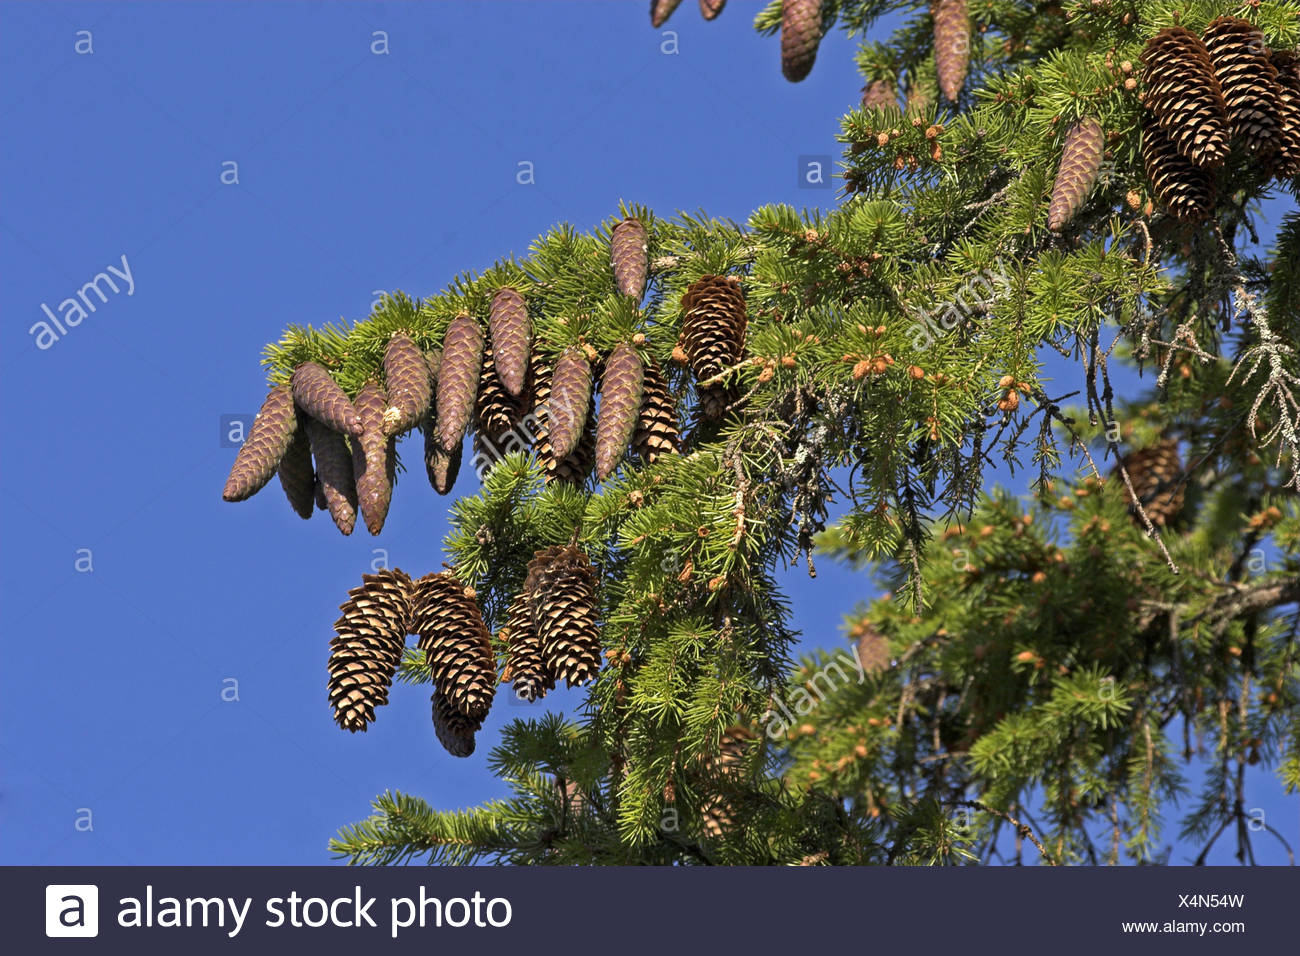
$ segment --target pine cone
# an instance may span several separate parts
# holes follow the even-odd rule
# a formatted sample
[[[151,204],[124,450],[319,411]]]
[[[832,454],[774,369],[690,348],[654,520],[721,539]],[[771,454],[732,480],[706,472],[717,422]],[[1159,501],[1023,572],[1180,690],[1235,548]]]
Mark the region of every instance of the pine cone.
[[[313,480],[313,489],[315,505],[317,510],[324,511],[328,510],[328,502],[324,492],[323,484],[320,479],[319,475],[314,475]],[[304,425],[304,435],[306,432],[306,426]]]
[[[458,712],[439,691],[435,691],[431,697],[432,709],[432,718],[436,736],[442,746],[454,757],[463,758],[471,756],[475,748],[475,735],[482,725],[481,720],[473,720]]]
[[[699,0],[699,6],[701,14],[706,21],[710,21],[719,16],[725,5],[726,0]]]
[[[518,699],[530,702],[543,698],[555,685],[554,677],[546,670],[541,641],[533,625],[532,611],[526,596],[521,594],[510,606],[507,623],[502,636],[507,646],[507,672],[513,683],[513,690]]]
[[[741,775],[747,751],[754,741],[754,734],[744,726],[734,725],[723,732],[717,757],[706,759],[705,765],[708,771],[724,778],[736,779]],[[710,838],[717,838],[734,823],[732,809],[724,798],[715,794],[704,799],[701,806],[701,826]]]
[[[560,357],[551,376],[550,393],[547,405],[547,425],[553,456],[558,459],[566,458],[576,449],[581,439],[590,408],[592,383],[592,369],[582,351],[575,347],[569,347]]]
[[[427,476],[430,484],[439,495],[447,495],[454,485],[460,468],[463,452],[462,446],[458,445],[450,451],[444,450],[438,442],[436,425],[432,419],[427,420],[424,429],[424,458]]]
[[[966,0],[937,0],[932,8],[934,31],[935,62],[939,86],[945,97],[951,102],[956,103],[965,82],[969,64],[971,24]]]
[[[308,417],[305,423],[317,474],[320,479],[331,517],[343,535],[350,535],[355,525],[357,502],[357,492],[354,478],[351,452],[344,436],[313,418]]]
[[[460,445],[474,409],[484,350],[484,337],[479,322],[467,313],[460,313],[450,324],[445,337],[437,383],[437,398],[436,405],[438,440],[444,450],[451,451]]]
[[[249,429],[249,433],[239,450],[223,491],[223,499],[228,502],[244,501],[261,489],[275,473],[280,462],[289,447],[297,428],[297,420],[292,396],[289,387],[277,386],[270,390]]]
[[[449,709],[480,723],[490,709],[497,681],[494,656],[488,632],[472,594],[449,572],[425,575],[415,584],[412,621],[414,632],[419,635],[418,645],[425,652],[438,693],[443,696]]]
[[[1269,57],[1269,51],[1262,32],[1246,20],[1230,16],[1221,16],[1210,24],[1204,33],[1204,43],[1220,87],[1234,134],[1251,152],[1262,154],[1272,153],[1278,147],[1280,129],[1277,72]]]
[[[383,421],[383,435],[392,436],[416,426],[426,415],[432,401],[431,377],[425,354],[408,336],[397,332],[389,341],[385,349],[383,364],[390,407],[386,409]]]
[[[291,506],[300,517],[308,519],[312,516],[316,485],[310,445],[305,425],[300,421],[277,469],[281,486]]]
[[[411,617],[411,580],[404,572],[396,568],[363,575],[363,584],[349,592],[349,599],[341,606],[342,616],[333,624],[337,635],[332,639],[329,663],[329,697],[337,724],[350,732],[364,731],[375,718],[375,708],[387,703],[389,687],[402,655]]]
[[[626,218],[613,229],[611,240],[611,260],[618,288],[621,294],[640,300],[646,287],[648,264],[648,245],[646,227],[636,218]]]
[[[892,83],[886,80],[878,79],[870,82],[862,88],[861,106],[865,110],[893,108],[898,108],[897,93]]]
[[[368,530],[374,536],[382,531],[391,502],[393,484],[395,477],[396,438],[384,436],[385,418],[388,402],[383,390],[374,382],[367,382],[358,393],[355,403],[363,423],[363,433],[359,439],[352,439],[353,469],[359,505]],[[420,355],[421,368],[425,366]]]
[[[526,450],[519,426],[527,412],[529,404],[528,396],[524,394],[517,398],[510,395],[503,386],[496,370],[494,348],[489,346],[485,354],[476,403],[476,420],[474,440],[476,473],[483,474],[486,469],[512,452]]]
[[[497,291],[492,301],[489,324],[491,335],[491,345],[496,357],[496,373],[502,386],[510,396],[519,397],[523,395],[526,384],[532,337],[531,322],[525,300],[514,288],[504,287]]]
[[[1166,438],[1154,444],[1131,452],[1124,456],[1123,463],[1129,475],[1135,494],[1155,526],[1163,527],[1175,518],[1183,507],[1186,483],[1186,477],[1178,449],[1177,440]],[[1135,523],[1143,524],[1135,509],[1131,509]]]
[[[612,473],[625,453],[637,427],[644,390],[644,371],[640,357],[631,345],[624,343],[615,348],[606,364],[601,380],[601,406],[596,435],[596,477],[601,482]]]
[[[1171,27],[1161,31],[1149,40],[1143,53],[1145,95],[1143,101],[1179,154],[1201,167],[1212,167],[1220,164],[1228,154],[1230,146],[1226,105],[1205,46],[1196,35],[1181,27]]]
[[[650,9],[651,23],[653,28],[657,28],[663,25],[680,4],[682,0],[651,0]]]
[[[1144,117],[1141,149],[1146,172],[1156,198],[1169,214],[1181,221],[1189,223],[1200,222],[1211,214],[1215,201],[1215,185],[1210,173],[1194,164],[1179,153],[1159,124],[1152,119],[1149,110]]]
[[[638,457],[647,464],[654,464],[661,456],[678,451],[680,444],[680,435],[675,404],[657,364],[652,361],[644,365],[643,399],[640,415],[633,441],[633,450]]]
[[[600,634],[596,619],[594,572],[585,554],[574,546],[554,547],[537,552],[529,565],[524,591],[532,613],[534,628],[540,640],[547,673],[571,687],[584,684],[593,679],[600,666]]]
[[[683,314],[682,340],[690,366],[699,380],[708,380],[737,363],[743,355],[747,322],[745,298],[738,279],[733,276],[706,275],[691,285],[681,298]]]
[[[549,434],[547,411],[549,406],[551,373],[546,367],[540,354],[534,354],[532,368],[533,404],[531,425],[534,449],[547,483],[558,481],[580,486],[584,483],[594,461],[595,428],[592,419],[589,415],[578,446],[567,458],[557,460],[554,456]]]
[[[1066,135],[1062,156],[1052,194],[1048,215],[1048,228],[1057,233],[1071,220],[1090,192],[1097,178],[1104,153],[1104,134],[1098,122],[1090,117],[1085,117],[1070,128]]]
[[[1300,176],[1300,59],[1290,52],[1276,51],[1271,54],[1271,61],[1277,71],[1279,106],[1279,148],[1274,158],[1274,173],[1280,180]]]
[[[293,398],[299,407],[313,418],[332,429],[345,435],[360,435],[362,428],[357,411],[342,389],[333,380],[324,368],[313,362],[307,362],[298,366],[293,373],[291,383]]]
[[[860,620],[850,634],[857,638],[855,650],[860,665],[865,673],[872,674],[886,669],[890,663],[890,652],[887,639],[866,620]]]
[[[782,72],[786,79],[792,82],[799,82],[806,78],[812,70],[822,34],[821,0],[784,0],[782,11],[781,38]]]

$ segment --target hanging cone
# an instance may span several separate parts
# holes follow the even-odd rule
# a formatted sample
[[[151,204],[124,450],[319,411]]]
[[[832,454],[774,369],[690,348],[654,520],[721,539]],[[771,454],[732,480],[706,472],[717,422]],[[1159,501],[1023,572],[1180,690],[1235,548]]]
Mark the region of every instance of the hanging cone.
[[[530,422],[534,449],[547,483],[558,481],[581,486],[590,472],[594,461],[595,426],[589,415],[577,447],[568,457],[557,460],[553,454],[547,418],[551,391],[550,387],[551,375],[540,354],[534,354],[532,363],[533,403]]]
[[[319,475],[314,475],[313,482],[314,498],[316,509],[322,511],[328,510],[328,502],[324,492],[323,484],[320,479]],[[306,433],[304,424],[304,434]]]
[[[956,103],[965,82],[969,64],[971,24],[966,0],[936,0],[933,7],[935,63],[940,90],[950,102]]]
[[[1133,491],[1156,527],[1166,526],[1183,508],[1186,485],[1186,476],[1175,439],[1163,439],[1155,444],[1128,453],[1122,460],[1133,485]],[[1132,509],[1134,521],[1142,526],[1141,517]],[[1118,467],[1113,474],[1118,476]]]
[[[313,418],[334,430],[345,435],[360,435],[362,428],[356,409],[343,391],[324,368],[313,362],[307,362],[298,366],[293,373],[291,383],[293,399],[301,409]]]
[[[492,301],[489,322],[492,349],[496,357],[496,373],[502,386],[509,395],[516,397],[522,396],[525,388],[531,346],[532,330],[526,302],[514,288],[504,287],[497,291]]]
[[[1215,185],[1210,173],[1194,164],[1179,153],[1158,123],[1154,122],[1148,112],[1144,118],[1141,149],[1146,173],[1157,201],[1173,217],[1186,223],[1197,223],[1209,216],[1215,204]]]
[[[1221,163],[1229,152],[1229,127],[1224,99],[1205,46],[1196,35],[1181,27],[1171,27],[1161,31],[1149,40],[1142,55],[1145,107],[1152,113],[1178,153],[1200,167],[1213,167]]]
[[[1085,117],[1070,128],[1066,135],[1062,156],[1052,193],[1048,214],[1048,229],[1058,233],[1073,217],[1088,195],[1097,179],[1104,153],[1104,135],[1099,123],[1091,117]]]
[[[615,348],[607,362],[601,381],[601,404],[596,435],[596,477],[601,482],[612,473],[625,453],[636,429],[644,391],[644,371],[640,357],[631,345],[624,343]]]
[[[449,452],[460,445],[473,412],[484,350],[484,336],[479,323],[467,313],[461,313],[451,323],[446,333],[437,383],[437,395],[436,408],[439,444]]]
[[[342,435],[313,418],[307,417],[305,423],[317,474],[320,479],[331,517],[343,535],[350,535],[355,525],[357,502],[357,495],[353,471],[352,456],[346,440]]]
[[[432,402],[431,378],[425,354],[408,336],[397,332],[389,341],[385,349],[383,364],[387,388],[386,393],[390,405],[384,413],[382,433],[386,436],[392,436],[416,426],[425,416]]]
[[[653,464],[664,455],[677,451],[680,445],[680,434],[675,405],[658,366],[651,361],[644,366],[644,378],[643,399],[640,415],[633,441],[633,451],[644,463]]]
[[[486,469],[512,452],[527,450],[519,427],[528,407],[528,396],[512,397],[503,386],[496,369],[494,347],[489,347],[485,354],[476,402],[476,415],[474,440],[476,473],[482,474]]]
[[[738,279],[733,276],[706,275],[691,285],[681,298],[683,317],[682,342],[690,365],[698,380],[708,380],[735,365],[743,355],[747,322],[745,298]]]
[[[358,393],[355,403],[363,423],[363,435],[352,442],[353,466],[359,506],[369,532],[373,535],[381,533],[391,502],[393,482],[395,477],[395,438],[384,436],[384,424],[388,402],[382,389],[374,382],[367,382]],[[420,359],[423,368],[423,355]]]
[[[812,70],[822,34],[821,0],[784,0],[782,9],[781,42],[782,72],[786,79],[792,82],[799,82],[806,78]]]
[[[1274,175],[1281,180],[1300,176],[1300,59],[1290,52],[1276,51],[1271,54],[1271,60],[1277,72],[1279,112],[1279,148],[1274,157]]]
[[[305,425],[300,422],[279,464],[277,471],[280,484],[291,506],[300,517],[308,519],[312,516],[316,485],[310,445]]]
[[[289,447],[297,427],[294,404],[289,388],[278,385],[269,391],[249,430],[248,436],[240,447],[223,491],[223,499],[228,502],[244,501],[261,489],[276,472],[277,466]]]
[[[862,88],[861,106],[865,110],[893,108],[898,108],[897,92],[891,82],[882,79],[878,79],[870,82]]]
[[[447,495],[454,485],[461,465],[463,451],[461,445],[457,445],[452,451],[445,451],[438,442],[436,423],[430,417],[424,427],[424,458],[427,476],[430,484],[439,495]]]
[[[663,25],[680,4],[682,0],[651,0],[650,11],[652,28],[657,28]]]
[[[719,16],[725,5],[726,0],[699,0],[699,6],[701,14],[706,21],[710,21]]]
[[[1205,46],[1221,89],[1234,135],[1249,151],[1259,154],[1271,153],[1278,148],[1280,130],[1277,71],[1269,57],[1269,51],[1262,32],[1246,20],[1230,16],[1220,16],[1209,25],[1203,35]]]
[[[375,708],[387,703],[389,689],[402,655],[411,616],[411,580],[404,572],[395,568],[363,575],[363,584],[349,592],[349,599],[341,606],[342,616],[333,624],[337,635],[330,641],[329,676],[329,697],[335,720],[343,729],[353,732],[364,731],[375,718]]]
[[[646,227],[636,218],[626,218],[613,229],[611,240],[611,261],[617,285],[621,294],[640,300],[646,288],[648,265],[648,245]]]
[[[860,619],[850,631],[850,636],[856,639],[855,652],[860,665],[865,674],[875,674],[887,668],[891,660],[889,646],[886,638],[865,619]]]
[[[513,691],[518,699],[530,702],[543,698],[555,685],[554,677],[547,671],[542,651],[542,644],[533,625],[531,609],[525,595],[521,595],[510,605],[507,624],[502,635],[507,647],[508,673],[513,682]]]
[[[558,459],[564,459],[575,450],[581,439],[590,408],[592,383],[592,369],[582,350],[570,346],[560,357],[551,376],[550,393],[547,405],[547,423],[553,456]]]
[[[497,682],[497,674],[489,634],[472,594],[449,572],[423,576],[415,585],[413,604],[412,629],[419,637],[419,647],[425,652],[436,687],[450,709],[472,721],[482,721],[489,711]]]
[[[594,572],[585,554],[574,546],[551,548],[536,552],[529,566],[525,586],[536,632],[541,642],[547,672],[557,680],[565,680],[568,686],[582,685],[593,679],[600,666],[600,634],[596,619]]]
[[[481,721],[468,718],[457,711],[440,692],[436,691],[431,697],[432,709],[432,719],[437,739],[451,756],[462,758],[471,756],[475,748],[475,735],[481,727]]]
[[[910,116],[925,116],[929,114],[932,108],[935,94],[932,77],[928,81],[914,75],[909,80],[905,93],[905,113]]]
[[[744,726],[734,725],[724,731],[720,740],[719,752],[716,758],[706,758],[705,764],[707,772],[734,780],[742,774],[747,752],[754,742],[754,733]],[[701,806],[701,826],[710,838],[717,838],[734,823],[732,809],[724,798],[715,794],[704,799]]]

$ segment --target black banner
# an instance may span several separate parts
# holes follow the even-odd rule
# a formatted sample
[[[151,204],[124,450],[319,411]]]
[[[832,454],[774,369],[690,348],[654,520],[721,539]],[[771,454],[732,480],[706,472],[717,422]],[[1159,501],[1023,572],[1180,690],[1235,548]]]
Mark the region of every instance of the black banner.
[[[479,954],[590,948],[617,953],[693,953],[708,947],[751,947],[760,952],[896,945],[925,953],[953,946],[998,952],[1189,953],[1230,946],[1295,945],[1300,904],[1300,872],[1292,868],[951,868],[615,869],[251,867],[135,868],[13,867],[1,869],[5,952],[258,953],[308,946],[317,954],[466,945]]]

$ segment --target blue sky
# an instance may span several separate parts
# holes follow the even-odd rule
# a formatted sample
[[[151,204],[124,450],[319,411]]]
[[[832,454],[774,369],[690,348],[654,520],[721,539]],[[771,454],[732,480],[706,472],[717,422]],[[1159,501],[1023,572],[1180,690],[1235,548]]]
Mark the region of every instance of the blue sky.
[[[6,4],[0,14],[0,107],[7,149],[0,153],[0,246],[6,266],[0,292],[0,381],[10,418],[2,478],[7,524],[0,568],[5,665],[0,674],[0,864],[257,864],[326,862],[326,841],[388,787],[421,795],[443,808],[471,805],[501,792],[484,763],[501,725],[527,708],[499,703],[471,760],[452,760],[433,740],[427,693],[399,686],[369,734],[349,736],[333,726],[324,693],[326,648],[337,606],[377,556],[417,574],[439,567],[447,504],[414,472],[401,481],[383,536],[342,538],[324,516],[302,523],[274,487],[244,505],[223,504],[219,492],[234,451],[220,444],[222,416],[252,414],[265,392],[259,350],[289,322],[319,323],[364,315],[380,289],[432,294],[459,271],[486,268],[561,220],[585,230],[616,212],[619,199],[743,220],[760,203],[832,204],[834,192],[798,188],[799,156],[836,154],[837,119],[859,96],[849,41],[840,33],[826,39],[811,78],[795,86],[780,78],[778,43],[751,30],[756,4],[733,0],[718,22],[703,23],[688,0],[668,25],[677,31],[676,54],[666,54],[641,2],[498,2],[472,3]],[[842,615],[873,591],[864,576],[821,562],[816,583],[797,570],[788,579],[809,643],[837,646]],[[42,350],[28,328],[112,264],[132,279]],[[1257,774],[1257,802],[1293,836],[1297,804]],[[534,184],[516,183],[519,162],[534,164]],[[387,31],[387,55],[373,54],[374,31]],[[456,492],[474,491],[468,468]],[[234,679],[239,701],[221,700]],[[239,183],[221,182],[234,162]],[[575,695],[546,702],[573,707]]]

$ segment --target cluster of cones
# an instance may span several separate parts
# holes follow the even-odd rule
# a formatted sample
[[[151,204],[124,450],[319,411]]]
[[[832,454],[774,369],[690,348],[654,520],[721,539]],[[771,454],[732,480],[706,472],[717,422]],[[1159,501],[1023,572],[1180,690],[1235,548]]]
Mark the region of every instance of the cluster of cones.
[[[435,490],[446,495],[459,475],[464,437],[471,429],[480,473],[509,452],[533,450],[548,480],[583,484],[594,467],[597,481],[607,479],[629,452],[646,465],[681,447],[676,401],[659,366],[645,353],[646,337],[639,333],[602,356],[584,341],[567,347],[552,364],[535,348],[527,300],[515,289],[506,287],[494,293],[486,330],[477,318],[465,312],[450,321],[440,349],[423,350],[406,333],[395,333],[385,347],[382,380],[367,381],[351,399],[322,365],[308,361],[295,368],[290,383],[272,387],[237,456],[222,495],[227,502],[251,497],[276,474],[294,510],[307,519],[316,507],[328,511],[342,533],[351,534],[359,509],[372,535],[381,531],[391,503],[397,436],[418,427],[423,431],[426,474]],[[736,396],[716,380],[742,358],[747,318],[744,297],[737,278],[707,275],[692,284],[682,298],[684,320],[675,358],[691,366],[701,384],[698,391],[703,419],[719,418]],[[613,229],[609,257],[619,293],[640,300],[647,286],[647,229],[638,219],[626,218]],[[593,386],[602,394],[599,422],[592,412]]]
[[[409,634],[416,635],[433,683],[432,717],[437,739],[452,756],[467,757],[475,750],[475,736],[490,711],[498,681],[495,652],[473,592],[449,572],[430,574],[414,581],[398,568],[363,575],[363,584],[349,592],[331,642],[328,691],[336,722],[349,732],[364,731],[375,718],[375,709],[385,704]],[[600,634],[596,618],[594,573],[584,554],[574,546],[551,548],[538,552],[529,568],[528,580],[502,634],[507,645],[508,665],[503,681],[513,679],[518,696],[533,701],[564,679],[570,686],[590,682],[600,666]]]
[[[1211,215],[1217,196],[1216,170],[1222,167],[1234,144],[1280,179],[1300,175],[1300,62],[1293,51],[1270,50],[1261,31],[1247,20],[1224,15],[1210,23],[1201,37],[1182,27],[1165,28],[1150,39],[1142,56],[1144,90],[1142,157],[1156,199],[1169,214],[1184,222],[1198,222]]]

